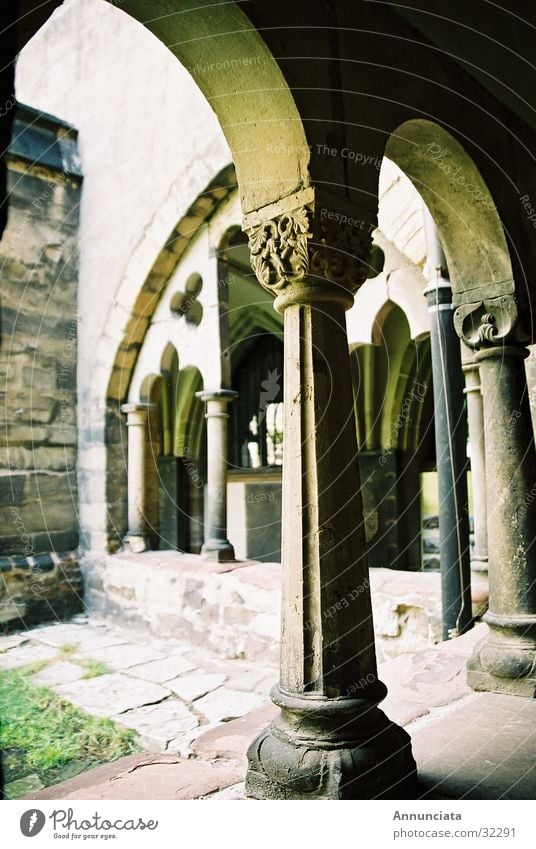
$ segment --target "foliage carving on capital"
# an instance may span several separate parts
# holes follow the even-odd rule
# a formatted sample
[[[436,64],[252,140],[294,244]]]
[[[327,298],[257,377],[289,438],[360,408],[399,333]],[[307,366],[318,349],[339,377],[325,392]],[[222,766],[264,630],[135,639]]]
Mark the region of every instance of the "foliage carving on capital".
[[[303,281],[309,272],[309,260],[308,241],[312,236],[310,230],[311,210],[303,206],[260,223],[248,230],[251,262],[259,282],[267,289],[278,291],[292,281]]]
[[[353,294],[370,274],[370,260],[372,245],[372,227],[357,217],[338,211],[330,211],[328,216],[324,206],[314,213],[312,201],[274,215],[272,214],[264,219],[251,222],[245,228],[249,238],[251,264],[260,283],[274,294],[280,294],[283,290],[306,281],[317,288],[328,282]]]
[[[524,344],[529,340],[529,336],[520,325],[516,300],[512,295],[503,295],[499,297],[486,298],[473,303],[464,303],[457,307],[454,314],[454,323],[457,333],[466,345],[473,349],[478,349],[507,344]]]
[[[318,238],[312,246],[310,268],[312,273],[353,292],[357,290],[369,275],[370,268],[369,263],[372,246],[371,227],[358,219],[350,218],[351,224],[344,220],[348,216],[341,216],[332,220],[319,218],[318,227]]]

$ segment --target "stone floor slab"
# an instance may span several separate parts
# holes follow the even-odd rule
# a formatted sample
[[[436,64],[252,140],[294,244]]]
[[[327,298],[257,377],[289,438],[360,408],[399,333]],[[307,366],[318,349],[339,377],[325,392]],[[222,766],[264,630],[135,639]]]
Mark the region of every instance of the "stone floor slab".
[[[11,649],[19,646],[27,642],[29,638],[25,635],[19,634],[15,634],[13,635],[0,637],[0,654]]]
[[[57,650],[51,647],[39,645],[22,645],[22,646],[14,648],[0,655],[0,668],[7,669],[14,669],[41,661],[46,661],[56,657],[58,654]]]
[[[536,799],[536,701],[513,696],[482,693],[471,695],[450,708],[449,712],[429,721],[425,718],[419,731],[419,721],[409,728],[421,784],[425,788],[422,798],[477,799]]]
[[[239,718],[219,725],[204,732],[192,743],[191,748],[196,756],[209,760],[222,758],[239,760],[245,763],[247,749],[252,740],[279,714],[279,709],[271,702],[267,702]]]
[[[115,646],[103,648],[88,648],[79,654],[84,657],[102,662],[112,669],[117,670],[122,670],[141,665],[151,661],[160,660],[166,658],[162,653],[152,648],[146,646],[129,643],[125,643]]]
[[[195,664],[178,654],[172,656],[128,668],[128,674],[156,683],[164,683],[172,680],[183,674],[195,669]]]
[[[80,679],[85,675],[85,670],[78,664],[67,661],[53,663],[29,678],[30,682],[37,686],[51,687],[52,686],[70,683]]]
[[[225,722],[242,716],[249,711],[259,706],[265,700],[258,694],[248,693],[224,687],[220,687],[195,702],[195,710],[202,713],[210,722]]]
[[[159,684],[148,682],[119,673],[113,673],[58,686],[52,688],[61,696],[91,714],[102,717],[108,717],[149,704],[157,703],[170,695],[170,691]]]
[[[170,741],[176,738],[179,734],[187,732],[197,727],[198,721],[194,715],[178,699],[170,698],[158,704],[142,707],[111,717],[114,721],[134,730],[139,734],[140,745],[148,751],[165,751]]]
[[[192,674],[188,674],[167,682],[167,686],[185,702],[192,702],[204,696],[222,685],[226,681],[226,676],[222,674],[212,673],[196,673]]]
[[[66,624],[54,625],[36,629],[32,629],[29,633],[31,638],[47,645],[59,647],[66,645],[74,646],[80,650],[89,649],[99,649],[119,645],[126,642],[126,638],[120,636],[105,628],[98,628],[83,624],[74,625],[67,623]]]
[[[224,788],[234,786],[243,779],[243,771],[232,764],[216,765],[200,761],[180,759],[177,755],[155,755],[129,756],[99,769],[91,770],[68,781],[27,796],[28,799],[129,800],[179,800],[204,798]]]

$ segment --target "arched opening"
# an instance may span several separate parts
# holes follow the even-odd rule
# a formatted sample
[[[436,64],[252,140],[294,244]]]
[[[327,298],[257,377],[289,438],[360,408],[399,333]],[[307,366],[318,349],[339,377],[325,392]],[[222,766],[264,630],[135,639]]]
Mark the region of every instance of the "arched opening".
[[[420,474],[433,460],[429,455],[433,445],[430,436],[433,419],[433,398],[430,377],[430,349],[427,335],[412,340],[408,322],[403,309],[388,300],[380,309],[372,326],[372,343],[351,346],[350,357],[353,381],[364,511],[365,531],[367,537],[369,564],[373,566],[418,570],[421,566],[420,531]]]

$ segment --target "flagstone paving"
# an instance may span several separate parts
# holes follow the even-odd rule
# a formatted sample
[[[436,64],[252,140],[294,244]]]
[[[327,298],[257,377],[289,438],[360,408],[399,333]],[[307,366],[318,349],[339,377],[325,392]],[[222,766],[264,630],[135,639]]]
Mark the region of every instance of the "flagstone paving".
[[[139,746],[146,751],[177,754],[187,759],[195,757],[192,747],[200,735],[244,715],[265,702],[278,674],[278,669],[267,664],[223,657],[208,649],[170,640],[155,639],[131,630],[123,631],[108,623],[78,615],[69,622],[34,628],[19,635],[0,637],[0,669],[14,669],[39,662],[44,665],[28,679],[37,686],[45,686],[89,714],[110,719],[137,732]]]
[[[278,712],[275,706],[265,698],[276,673],[270,676],[270,666],[222,658],[199,650],[160,643],[157,649],[172,658],[178,654],[195,667],[167,681],[154,682],[135,678],[130,667],[86,681],[52,686],[57,691],[107,682],[110,693],[110,710],[122,705],[113,695],[117,678],[163,690],[167,695],[155,704],[146,704],[110,714],[112,719],[138,731],[142,745],[152,749],[152,753],[132,755],[85,772],[45,790],[35,785],[36,776],[28,775],[20,784],[20,796],[27,799],[245,799],[243,779],[246,767],[246,751],[252,740]],[[487,626],[481,626],[456,640],[413,655],[410,661],[403,657],[380,666],[380,677],[390,681],[390,695],[383,705],[388,716],[403,724],[411,735],[421,783],[417,798],[431,799],[488,798],[534,798],[536,782],[536,704],[535,700],[471,692],[464,683],[466,660]],[[9,654],[39,645],[28,631],[30,641],[7,648],[0,637],[0,668]],[[192,696],[192,702],[184,701],[169,688],[184,676],[183,697]],[[208,685],[214,687],[208,694],[193,698]],[[58,653],[57,667],[66,664],[65,658]],[[70,653],[68,663],[75,663],[81,657]],[[240,677],[252,690],[238,688]],[[155,673],[161,676],[177,667],[172,666]]]

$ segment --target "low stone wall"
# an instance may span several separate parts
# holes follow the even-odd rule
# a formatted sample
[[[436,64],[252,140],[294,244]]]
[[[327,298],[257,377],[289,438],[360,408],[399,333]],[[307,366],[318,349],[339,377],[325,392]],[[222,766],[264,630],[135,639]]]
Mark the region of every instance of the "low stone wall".
[[[83,583],[79,563],[75,553],[60,554],[54,552],[33,557],[17,556],[0,558],[0,631],[6,633],[45,621],[67,618],[82,609]]]
[[[123,625],[145,629],[160,638],[168,637],[210,647],[226,657],[265,658],[271,662],[278,662],[280,565],[273,563],[268,564],[249,561],[229,564],[206,562],[196,555],[166,552],[147,552],[141,555],[127,553],[86,557],[81,564],[85,580],[85,603],[90,611]]]
[[[169,552],[148,552],[138,555],[128,553],[86,557],[81,564],[85,579],[85,602],[91,612],[119,623],[144,629],[161,638],[170,637],[209,647],[227,657],[241,657],[252,660],[265,658],[269,662],[278,662],[281,564],[250,561],[228,564],[204,561],[199,556]],[[440,641],[441,620],[440,576],[436,573],[403,572],[386,569],[371,569],[370,578],[379,661],[426,648]],[[485,609],[487,588],[483,583],[474,593],[481,614]]]

